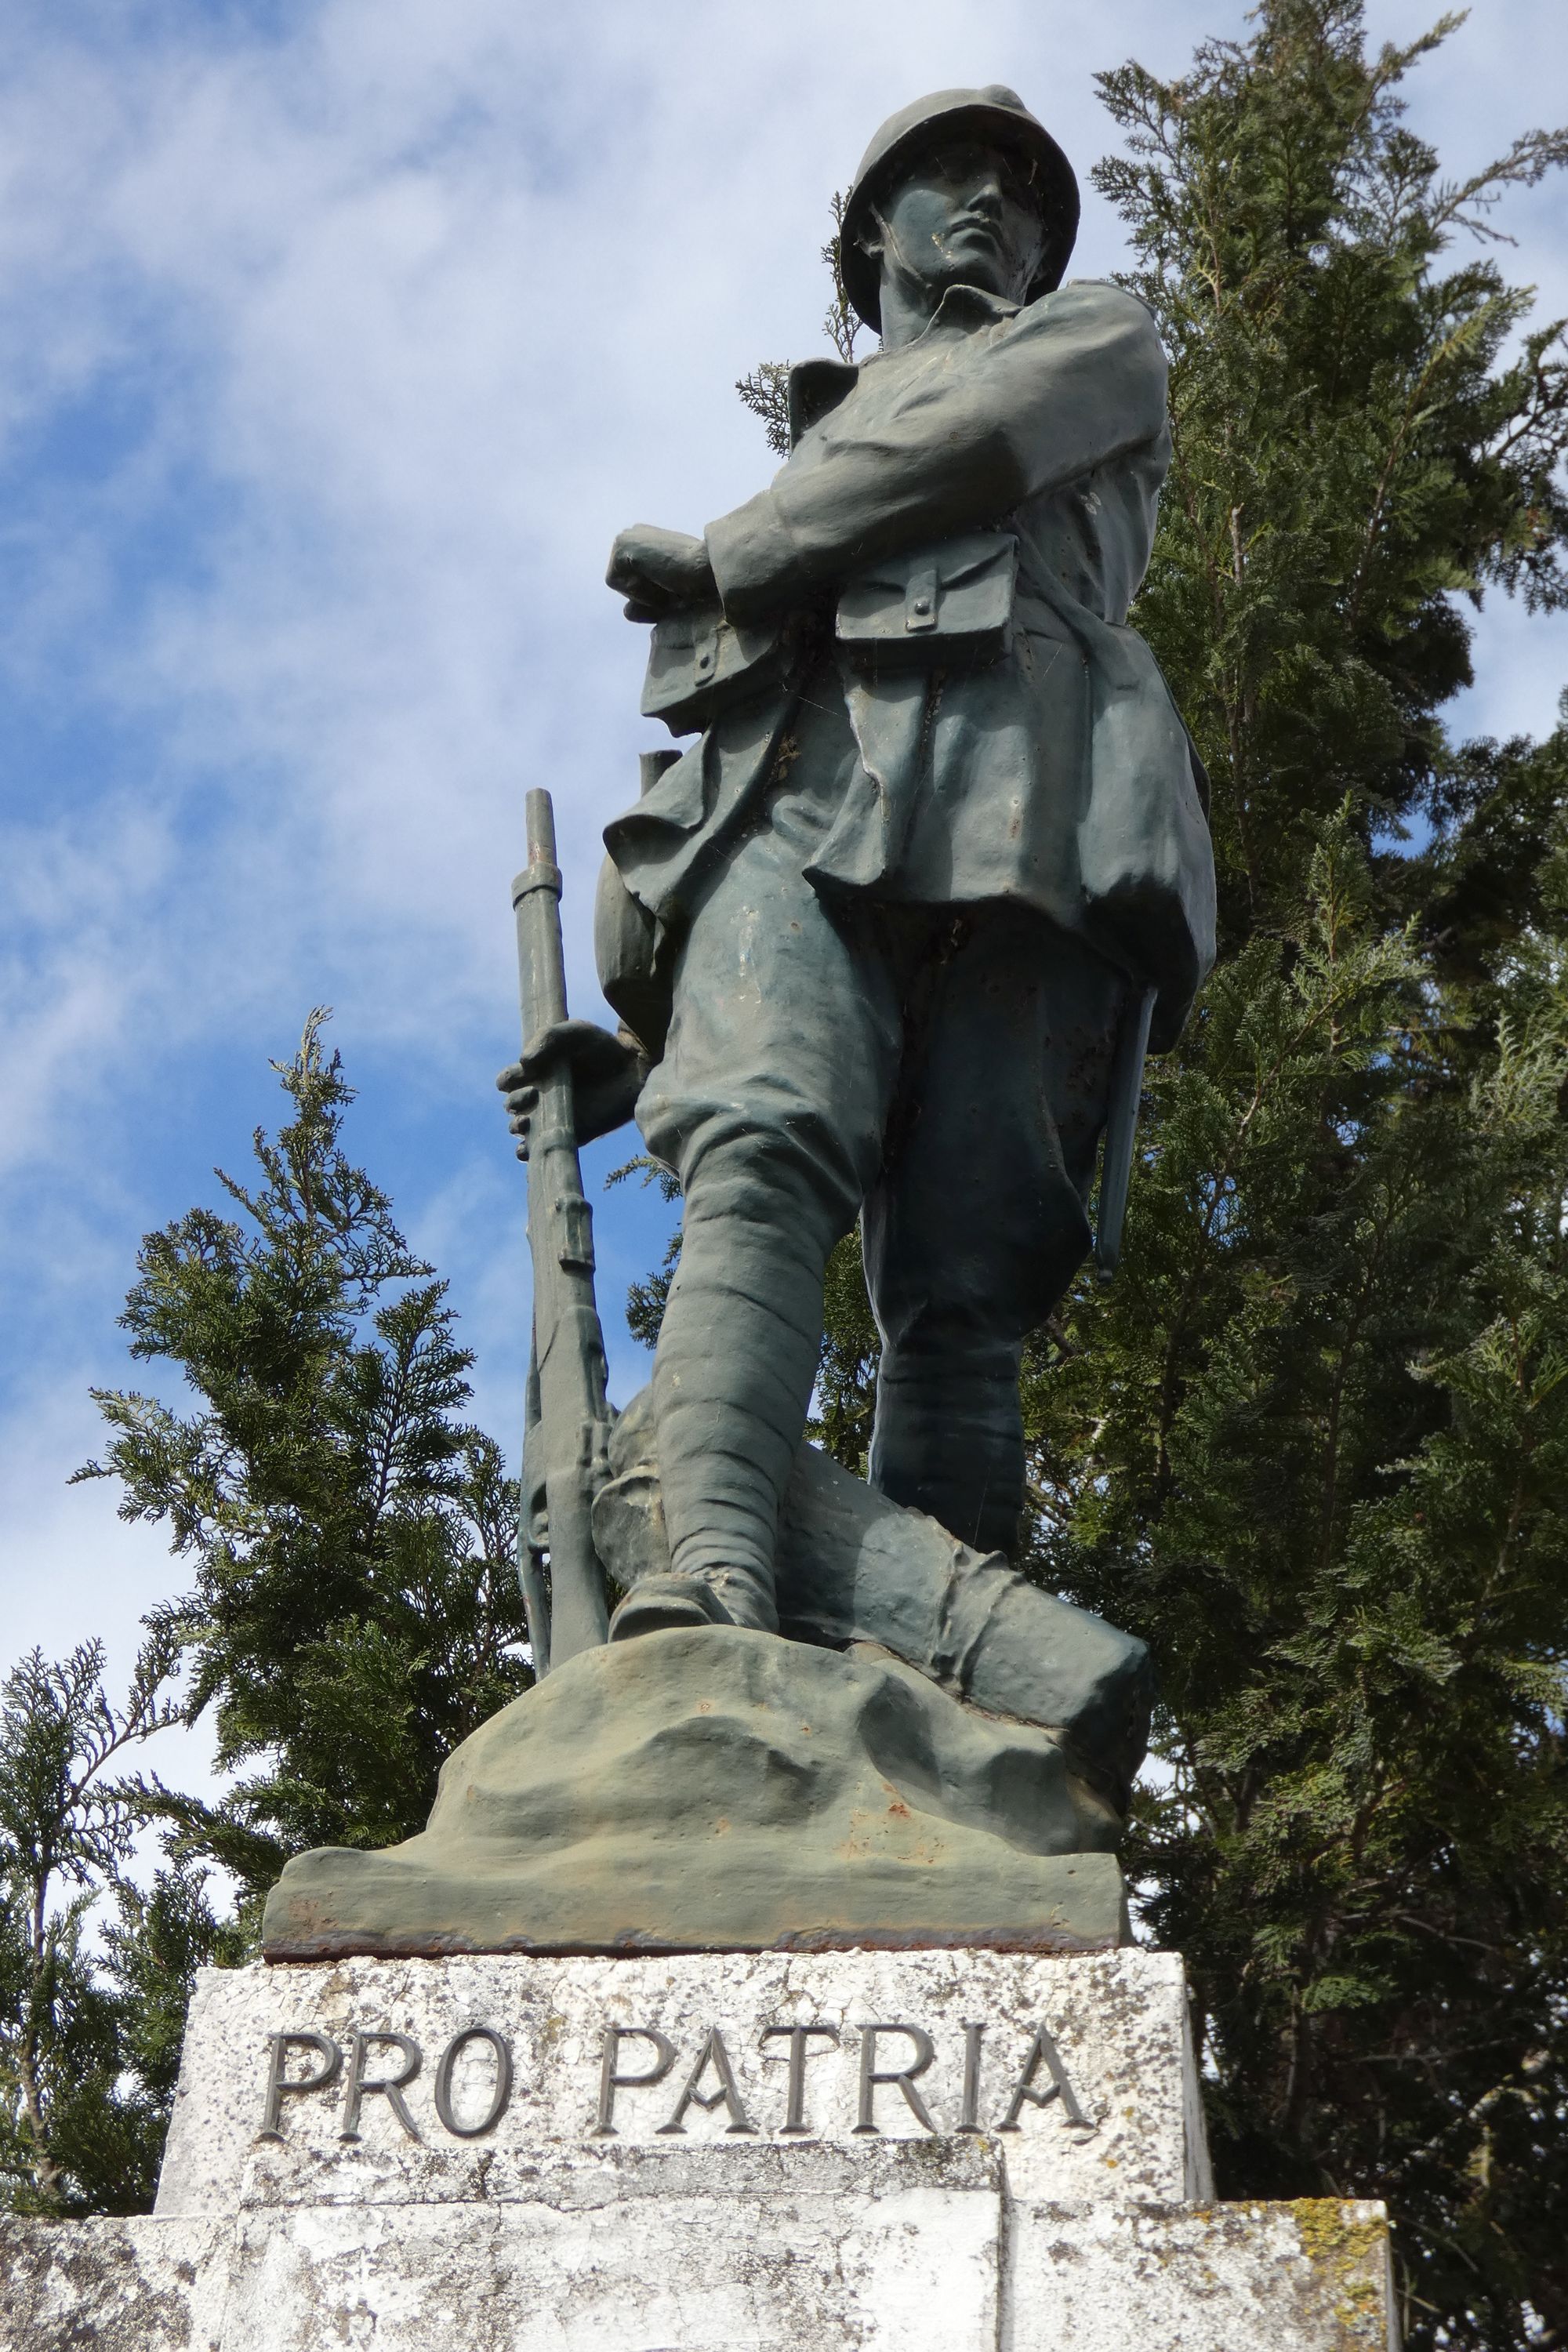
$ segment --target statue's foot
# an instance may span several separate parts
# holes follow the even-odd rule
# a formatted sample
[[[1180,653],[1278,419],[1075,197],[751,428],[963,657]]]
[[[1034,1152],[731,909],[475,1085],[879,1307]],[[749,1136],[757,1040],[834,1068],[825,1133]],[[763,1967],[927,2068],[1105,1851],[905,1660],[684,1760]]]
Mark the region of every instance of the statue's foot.
[[[616,1609],[610,1622],[609,1639],[613,1642],[656,1631],[711,1625],[733,1625],[776,1633],[778,1620],[759,1578],[737,1570],[717,1569],[702,1574],[655,1573],[642,1578]]]

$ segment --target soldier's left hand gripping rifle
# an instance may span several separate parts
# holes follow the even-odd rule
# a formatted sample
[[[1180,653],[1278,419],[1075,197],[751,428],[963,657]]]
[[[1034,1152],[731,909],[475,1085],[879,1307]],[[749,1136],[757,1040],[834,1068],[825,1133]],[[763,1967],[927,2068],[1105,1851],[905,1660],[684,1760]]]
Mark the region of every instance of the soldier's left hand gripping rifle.
[[[592,1214],[582,1184],[578,1141],[619,1122],[598,1097],[616,1094],[615,1112],[625,1118],[637,1091],[634,1051],[594,1024],[567,1018],[553,815],[550,793],[535,789],[527,795],[528,864],[513,880],[523,1045],[522,1059],[499,1077],[529,1171],[529,1230],[534,1288],[532,1349],[529,1376],[519,1563],[536,1671],[540,1675],[607,1639],[605,1578],[593,1542],[590,1509],[604,1477],[609,1423],[603,1336],[595,1297]]]

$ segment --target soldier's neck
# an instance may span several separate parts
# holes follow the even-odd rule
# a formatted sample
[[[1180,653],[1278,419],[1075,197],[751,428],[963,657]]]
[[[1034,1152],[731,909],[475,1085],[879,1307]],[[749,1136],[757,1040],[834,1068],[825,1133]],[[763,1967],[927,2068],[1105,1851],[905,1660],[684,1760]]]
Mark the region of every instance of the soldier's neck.
[[[913,341],[929,324],[945,288],[917,281],[912,284],[895,280],[885,271],[880,288],[880,324],[882,347],[888,351]]]
[[[953,281],[933,282],[884,270],[880,286],[880,330],[882,349],[892,350],[910,343],[926,331]]]

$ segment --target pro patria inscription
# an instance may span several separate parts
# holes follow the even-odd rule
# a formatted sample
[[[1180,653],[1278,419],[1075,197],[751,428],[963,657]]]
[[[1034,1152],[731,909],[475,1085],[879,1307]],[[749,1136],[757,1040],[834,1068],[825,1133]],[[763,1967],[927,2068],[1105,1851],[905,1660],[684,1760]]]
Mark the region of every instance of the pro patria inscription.
[[[937,2042],[926,2025],[910,2021],[775,2022],[763,2026],[753,2051],[717,2024],[708,2024],[689,2063],[671,2035],[655,2024],[606,2024],[600,2029],[595,2105],[584,2104],[584,2130],[593,2137],[611,2137],[628,2128],[663,2137],[687,2133],[689,2116],[721,2114],[728,2135],[809,2136],[822,2127],[807,2112],[807,2063],[832,2061],[853,2075],[854,2135],[881,2135],[893,2102],[892,2123],[907,2130],[906,2112],[924,2134],[1018,2131],[1026,2109],[1059,2102],[1063,2122],[1085,2133],[1095,2127],[1080,2103],[1055,2038],[1044,2021],[1035,2025],[1020,2062],[1003,2059],[1001,2101],[982,2106],[988,2021],[963,2021],[961,2097],[956,2114],[939,2120],[922,2086],[936,2067]],[[380,2098],[402,2132],[417,2142],[426,2136],[411,2103],[412,2086],[429,2072],[431,2121],[450,2138],[475,2139],[496,2132],[510,2108],[518,2080],[512,2037],[490,2024],[471,2024],[450,2036],[427,2071],[426,2052],[413,2034],[385,2027],[353,2028],[345,2043],[312,2026],[294,2026],[269,2036],[258,2137],[282,2142],[285,2105],[323,2094],[334,2095],[339,2141],[359,2141],[367,2100]],[[827,2093],[821,2062],[812,2074],[820,2115],[841,2115],[845,2103],[842,2079]],[[665,2119],[649,2124],[657,2104],[647,2095],[678,2082],[679,2086]],[[785,2071],[776,2088],[761,2078],[770,2058]],[[464,2096],[454,2096],[459,2073],[465,2077]],[[1017,2040],[1016,2027],[991,2042]]]
[[[1139,1951],[1087,1955],[857,1951],[559,1959],[506,1956],[286,1965],[204,1973],[193,2011],[159,2210],[231,2210],[237,2202],[531,2198],[545,2175],[590,2185],[627,2162],[662,2171],[700,2161],[738,2179],[828,2158],[849,2170],[938,2147],[1002,2163],[1019,2191],[1061,2202],[1110,2197],[1174,2200],[1195,2192],[1192,2073],[1179,1963]]]

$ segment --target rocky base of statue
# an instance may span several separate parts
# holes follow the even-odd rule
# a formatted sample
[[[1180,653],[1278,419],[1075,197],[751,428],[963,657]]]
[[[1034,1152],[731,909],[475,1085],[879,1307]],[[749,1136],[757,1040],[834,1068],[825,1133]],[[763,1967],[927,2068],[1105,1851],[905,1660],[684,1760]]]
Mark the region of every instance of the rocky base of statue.
[[[978,1717],[887,1653],[828,1654],[736,1627],[658,1633],[584,1654],[484,1725],[447,1762],[427,1831],[389,1851],[315,1850],[290,1863],[267,1903],[264,1937],[268,1956],[797,1948],[903,1944],[1091,1948],[1121,1941],[1126,1920],[1114,1814],[1068,1771],[1061,1748],[1041,1731]]]
[[[1383,2209],[1352,2203],[1215,2205],[1209,2184],[1179,1959],[1131,1949],[1075,1958],[955,1951],[557,1959],[512,1957],[288,1965],[204,1973],[195,2003],[155,2215],[74,2224],[0,2221],[0,2340],[47,2352],[297,2352],[373,2340],[380,2352],[1388,2352],[1393,2342]]]
[[[266,1910],[268,1957],[505,1951],[732,1950],[942,1944],[1068,1950],[1113,1947],[1126,1933],[1122,1883],[1113,1856],[1129,1786],[1146,1740],[1150,1685],[1143,1645],[1022,1580],[998,1555],[978,1556],[923,1515],[897,1507],[807,1445],[787,1496],[777,1571],[783,1638],[732,1627],[654,1633],[577,1656],[487,1724],[448,1759],[427,1832],[381,1853],[323,1849],[290,1862]],[[601,1554],[621,1591],[668,1567],[646,1393],[617,1422],[594,1528]]]

